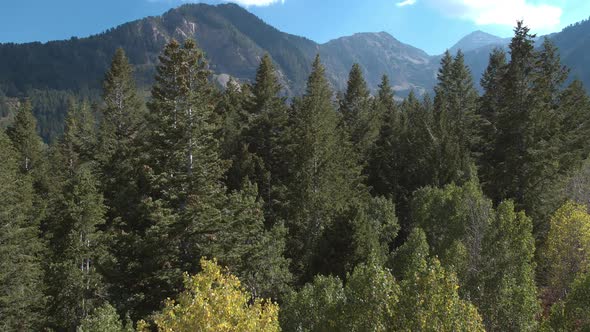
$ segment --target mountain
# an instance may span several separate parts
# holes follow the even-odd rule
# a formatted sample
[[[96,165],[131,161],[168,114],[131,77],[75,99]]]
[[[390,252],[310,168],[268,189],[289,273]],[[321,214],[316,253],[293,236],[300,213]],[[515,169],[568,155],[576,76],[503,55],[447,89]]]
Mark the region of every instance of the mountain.
[[[572,71],[569,77],[579,79],[584,83],[587,88],[590,88],[590,68],[587,63],[590,63],[590,20],[585,20],[569,26],[558,33],[550,35],[549,37],[559,49],[562,61]]]
[[[231,76],[242,82],[252,81],[261,58],[267,52],[276,64],[279,76],[287,96],[299,95],[304,91],[313,58],[319,53],[326,67],[326,73],[334,89],[339,92],[345,89],[349,71],[353,63],[359,63],[371,89],[375,91],[384,73],[389,76],[398,97],[403,97],[413,90],[420,93],[431,92],[436,82],[436,76],[441,56],[430,56],[422,50],[400,42],[388,33],[360,33],[319,44],[311,40],[279,31],[238,5],[230,4],[214,5],[200,4],[187,4],[162,14],[127,23],[93,36],[45,43],[0,44],[0,95],[9,98],[27,96],[33,104],[43,138],[49,142],[60,134],[69,99],[73,96],[85,96],[93,100],[100,95],[101,82],[117,47],[124,47],[136,71],[136,76],[139,86],[146,94],[153,81],[158,57],[165,44],[173,38],[180,40],[193,37],[205,52],[216,83],[224,86]],[[572,76],[580,79],[590,88],[590,67],[586,66],[590,59],[590,21],[584,21],[547,36],[559,47],[563,62],[572,69]],[[476,31],[464,37],[449,50],[454,53],[461,49],[465,54],[465,62],[470,68],[477,84],[487,65],[490,52],[497,47],[506,49],[510,39],[501,38],[481,31]],[[11,115],[0,101],[0,126],[8,123]]]
[[[464,53],[480,49],[486,47],[500,47],[508,45],[510,42],[510,38],[503,38],[478,30],[464,37],[452,47],[448,50],[453,54],[456,54],[459,49]]]
[[[400,42],[386,32],[378,33],[359,33],[352,36],[336,39],[320,46],[320,54],[327,69],[328,77],[336,89],[340,91],[345,90],[348,77],[348,72],[354,63],[360,64],[370,88],[376,90],[384,73],[388,75],[394,88],[399,94],[404,95],[413,90],[423,93],[432,88],[435,82],[435,74],[439,63],[433,62],[433,58],[421,50]]]
[[[63,90],[68,89],[97,89],[117,47],[124,47],[136,69],[138,82],[143,86],[149,85],[152,81],[158,56],[165,44],[173,38],[180,40],[194,37],[207,54],[212,70],[221,78],[229,75],[239,78],[253,78],[260,59],[266,51],[270,54],[286,77],[286,86],[300,86],[305,79],[305,73],[311,62],[310,58],[317,52],[317,45],[310,40],[280,32],[237,5],[212,6],[201,4],[181,6],[157,17],[150,17],[125,24],[92,37],[45,43],[11,44],[0,45],[0,82],[7,94],[21,93],[30,88]]]
[[[318,52],[323,56],[331,82],[336,89],[342,89],[345,85],[349,69],[354,62],[359,62],[364,69],[371,87],[376,88],[383,73],[389,74],[401,94],[406,94],[413,88],[424,91],[432,87],[434,82],[434,66],[425,52],[400,42],[387,33],[359,34],[334,40],[322,45],[305,38],[292,35],[277,30],[243,8],[232,3],[214,6],[205,4],[187,4],[156,17],[151,17],[127,23],[94,36],[44,43],[10,44],[0,44],[0,85],[7,95],[22,95],[31,89],[78,90],[97,90],[116,48],[123,46],[135,67],[140,86],[147,87],[152,83],[158,56],[164,45],[171,39],[195,38],[209,60],[216,79],[220,84],[225,84],[230,76],[243,81],[251,80],[263,54],[268,52],[275,62],[288,96],[302,93],[314,57]]]

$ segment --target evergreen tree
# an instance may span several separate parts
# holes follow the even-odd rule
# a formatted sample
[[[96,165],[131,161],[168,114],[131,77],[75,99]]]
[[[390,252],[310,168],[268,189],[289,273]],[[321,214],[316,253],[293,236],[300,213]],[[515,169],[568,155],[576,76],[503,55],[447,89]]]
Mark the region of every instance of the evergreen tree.
[[[44,168],[44,145],[37,133],[37,122],[32,112],[32,107],[29,102],[25,102],[21,109],[17,112],[13,125],[7,131],[7,133],[20,155],[19,161],[20,169],[23,174],[34,174],[35,180],[39,181]]]
[[[0,256],[0,329],[7,331],[21,331],[40,330],[45,322],[45,302],[42,261],[45,257],[45,247],[40,238],[39,220],[33,204],[33,190],[30,176],[22,174],[23,167],[27,164],[11,143],[4,131],[0,129],[0,197]]]
[[[337,115],[332,104],[332,94],[325,76],[325,72],[318,55],[314,62],[312,72],[309,78],[306,92],[301,101],[295,104],[292,116],[289,137],[291,144],[289,153],[292,158],[289,162],[290,170],[288,185],[288,199],[289,205],[285,212],[290,238],[287,251],[293,260],[294,270],[299,277],[310,278],[315,274],[310,269],[311,260],[322,235],[337,214],[343,211],[359,196],[361,184],[359,167],[352,151],[337,126]]]
[[[59,155],[64,158],[59,165],[52,165],[63,170],[63,167],[70,172],[74,172],[77,167],[83,164],[94,160],[94,154],[97,142],[96,129],[96,123],[87,101],[79,102],[74,99],[70,99],[69,107],[65,122],[64,134],[59,143]]]
[[[367,174],[367,182],[373,193],[390,197],[395,197],[395,193],[400,189],[397,186],[396,176],[400,170],[398,163],[400,157],[398,153],[402,135],[401,116],[394,99],[393,91],[391,87],[387,76],[383,76],[377,96],[374,103],[374,108],[379,116],[380,127],[374,145],[370,148],[366,172]]]
[[[502,96],[491,98],[499,102],[495,105],[488,103],[485,107],[494,107],[498,110],[489,109],[481,112],[493,115],[487,120],[496,121],[488,126],[495,129],[495,137],[486,150],[487,154],[482,173],[486,193],[497,203],[506,198],[513,198],[518,208],[523,208],[534,218],[536,234],[542,238],[547,231],[546,217],[550,211],[555,210],[562,199],[556,190],[573,169],[578,166],[588,153],[585,146],[563,142],[577,142],[580,137],[587,133],[588,127],[584,125],[572,127],[572,120],[581,125],[586,121],[588,112],[584,111],[575,111],[574,108],[585,109],[589,106],[585,97],[574,101],[570,99],[567,106],[561,96],[567,95],[561,88],[567,77],[567,71],[561,66],[559,57],[553,45],[547,39],[539,51],[534,49],[534,37],[520,21],[515,29],[515,35],[510,45],[510,61],[501,72],[501,76],[497,85],[490,83],[489,90],[499,86],[499,95],[493,90],[486,92],[487,96]]]
[[[262,59],[251,91],[252,95],[247,102],[245,106],[248,117],[248,127],[244,130],[242,139],[249,154],[245,157],[253,161],[252,173],[241,172],[258,185],[260,195],[266,204],[265,211],[268,219],[275,217],[276,213],[273,213],[273,207],[278,198],[276,193],[284,181],[285,175],[285,168],[282,159],[282,151],[285,127],[287,119],[287,108],[285,102],[286,98],[281,96],[282,89],[277,76],[275,68],[269,55],[267,53]]]
[[[477,136],[478,120],[476,116],[476,109],[477,93],[472,81],[472,75],[464,63],[464,55],[460,50],[453,60],[448,50],[441,61],[441,67],[438,74],[438,84],[435,88],[434,111],[435,123],[434,138],[433,142],[436,152],[434,161],[435,181],[433,185],[442,186],[452,182],[464,181],[469,178],[471,163],[471,152],[478,140]]]
[[[243,145],[243,133],[248,127],[249,117],[246,109],[246,105],[251,97],[251,86],[248,84],[241,84],[231,78],[217,105],[217,112],[222,119],[221,132],[221,157],[225,160],[231,161],[231,165],[227,171],[225,183],[229,190],[239,190],[248,174],[255,174],[253,158],[252,154],[248,150],[248,146]]]
[[[142,197],[140,151],[142,137],[145,126],[145,114],[142,103],[136,91],[132,68],[123,50],[119,48],[115,53],[109,70],[106,74],[103,84],[103,98],[102,117],[98,133],[98,147],[96,153],[100,183],[107,208],[105,229],[109,240],[108,250],[113,259],[105,263],[102,271],[109,290],[111,303],[123,312],[128,311],[127,280],[131,280],[129,266],[140,261],[138,257],[129,257],[132,251],[131,236],[140,226],[142,216],[140,210]]]
[[[49,312],[52,320],[51,325],[57,328],[69,330],[74,329],[95,307],[99,306],[105,295],[99,270],[99,266],[104,256],[104,244],[100,227],[104,222],[105,207],[99,189],[98,183],[87,164],[78,167],[73,173],[68,175],[61,194],[57,197],[53,197],[51,203],[52,209],[48,226],[48,234],[51,251],[51,259],[48,268],[48,281],[50,300]]]
[[[168,43],[161,57],[155,86],[152,91],[152,100],[148,106],[150,119],[145,148],[146,197],[142,201],[142,222],[128,240],[137,255],[136,261],[149,257],[142,267],[130,259],[129,271],[134,275],[128,282],[134,316],[142,316],[158,308],[160,300],[180,291],[183,272],[195,272],[198,268],[195,261],[202,256],[215,257],[228,266],[233,273],[244,277],[254,295],[277,296],[283,289],[290,276],[285,270],[286,262],[281,256],[283,231],[278,227],[267,232],[264,227],[264,219],[261,207],[256,199],[257,191],[246,184],[243,191],[228,195],[222,181],[228,164],[220,158],[219,119],[215,111],[215,91],[208,79],[209,73],[203,54],[192,40],[187,40],[182,46],[175,41]],[[256,270],[265,265],[267,274]]]
[[[412,193],[417,189],[429,185],[433,185],[438,182],[437,170],[434,161],[436,143],[434,119],[429,99],[426,95],[423,103],[418,100],[412,91],[408,98],[404,100],[397,111],[392,111],[385,115],[378,137],[372,149],[368,167],[368,183],[374,194],[391,198],[396,202],[397,212],[403,230],[406,234],[410,231],[409,204]]]
[[[490,55],[489,63],[481,79],[480,84],[484,91],[479,101],[478,113],[482,121],[481,130],[481,140],[477,150],[479,161],[479,172],[481,176],[483,188],[487,188],[494,184],[485,181],[493,182],[491,174],[495,171],[493,161],[499,158],[493,154],[501,151],[494,151],[493,147],[498,134],[498,122],[499,110],[502,100],[501,80],[506,70],[506,53],[501,49],[495,48]]]
[[[342,118],[342,125],[349,137],[356,151],[363,162],[365,162],[371,146],[374,142],[378,134],[379,130],[378,122],[379,120],[379,114],[373,107],[373,101],[362,72],[360,65],[355,62],[350,72],[346,91],[341,100],[340,105],[340,111]],[[383,88],[388,89],[385,85]]]

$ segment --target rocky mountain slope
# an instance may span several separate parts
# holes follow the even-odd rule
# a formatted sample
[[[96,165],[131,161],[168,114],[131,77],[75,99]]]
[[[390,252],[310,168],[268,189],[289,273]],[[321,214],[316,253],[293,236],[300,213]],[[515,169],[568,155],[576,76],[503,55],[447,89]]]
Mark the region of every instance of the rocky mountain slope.
[[[355,61],[360,64],[371,88],[376,89],[382,75],[387,73],[395,87],[398,96],[404,97],[409,91],[428,92],[434,86],[440,56],[431,56],[419,49],[400,42],[388,33],[362,33],[336,39],[324,44],[318,44],[308,39],[279,31],[240,6],[228,4],[214,6],[203,4],[187,4],[156,17],[150,17],[127,23],[94,36],[44,43],[0,44],[0,89],[8,96],[24,96],[32,89],[82,92],[97,91],[115,49],[123,46],[135,67],[137,78],[141,87],[147,88],[152,82],[159,54],[165,44],[171,39],[195,38],[206,53],[216,80],[223,86],[231,76],[245,82],[252,79],[263,53],[269,53],[276,64],[287,95],[302,94],[314,55],[320,53],[327,69],[327,74],[335,90],[344,90],[349,69]],[[585,21],[550,36],[561,49],[564,63],[571,67],[574,74],[590,86],[590,69],[585,65],[590,58],[590,23]],[[477,83],[487,64],[489,53],[494,47],[506,47],[510,40],[477,31],[465,37],[449,50],[454,53],[462,49]]]

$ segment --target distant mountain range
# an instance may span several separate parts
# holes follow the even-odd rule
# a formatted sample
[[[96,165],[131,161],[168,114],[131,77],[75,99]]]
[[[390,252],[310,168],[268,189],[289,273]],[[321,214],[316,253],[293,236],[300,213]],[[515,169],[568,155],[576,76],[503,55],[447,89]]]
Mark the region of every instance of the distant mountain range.
[[[150,17],[127,23],[94,36],[44,43],[0,44],[0,88],[9,96],[25,95],[30,89],[73,90],[98,90],[105,71],[116,48],[123,46],[135,67],[140,87],[147,87],[152,83],[157,58],[165,43],[172,39],[195,38],[208,57],[216,81],[223,86],[231,76],[243,82],[253,79],[262,54],[269,53],[276,64],[287,95],[296,95],[302,93],[314,56],[319,52],[327,69],[327,74],[335,90],[345,89],[349,69],[354,62],[360,63],[371,89],[376,89],[382,75],[387,74],[390,78],[398,96],[405,96],[409,91],[430,92],[435,83],[440,56],[431,56],[419,49],[400,42],[386,32],[357,34],[336,39],[324,44],[318,44],[308,39],[279,31],[238,5],[230,4],[217,5],[187,4],[156,17]],[[590,22],[583,21],[550,36],[560,49],[564,63],[572,68],[573,74],[590,86],[590,67],[586,65],[590,59]],[[494,47],[506,47],[510,40],[478,31],[465,37],[449,49],[453,54],[461,48],[477,82],[487,64],[489,53]]]

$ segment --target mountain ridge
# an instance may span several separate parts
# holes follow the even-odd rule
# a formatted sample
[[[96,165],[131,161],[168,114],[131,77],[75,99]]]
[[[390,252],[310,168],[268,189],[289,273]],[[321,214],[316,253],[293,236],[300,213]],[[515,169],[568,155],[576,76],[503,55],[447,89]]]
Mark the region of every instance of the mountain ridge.
[[[288,97],[303,93],[314,56],[319,53],[326,67],[327,76],[334,89],[340,91],[345,88],[349,70],[353,63],[359,63],[371,90],[376,90],[383,74],[389,75],[397,95],[403,97],[413,90],[422,93],[430,92],[435,85],[440,55],[431,56],[422,50],[398,40],[388,32],[363,32],[337,38],[321,44],[304,37],[282,32],[240,6],[233,4],[207,5],[209,4],[184,4],[162,14],[128,22],[88,37],[42,43],[38,42],[20,44],[10,43],[0,44],[0,87],[7,96],[22,96],[32,89],[87,91],[98,91],[101,87],[101,81],[116,48],[123,46],[135,68],[138,85],[144,89],[151,85],[161,49],[171,39],[194,38],[205,52],[216,81],[223,86],[231,76],[244,83],[253,79],[261,57],[267,52],[276,64],[278,74]],[[474,31],[464,37],[448,50],[454,53],[461,48],[477,83],[487,64],[489,52],[495,47],[506,47],[510,39],[498,37],[482,31]],[[590,44],[574,38],[582,34],[590,40],[590,24],[582,24],[548,36],[560,47],[566,65],[578,66],[572,71],[585,82],[590,84],[590,69],[585,69],[579,58],[590,59]]]

